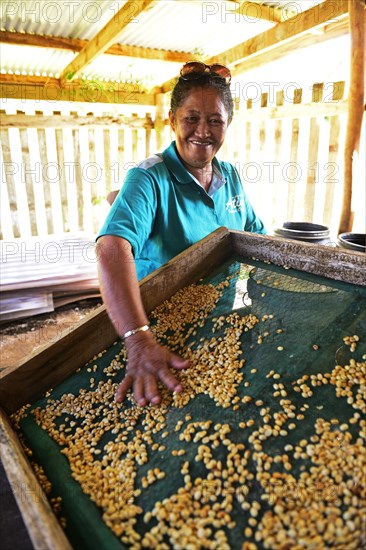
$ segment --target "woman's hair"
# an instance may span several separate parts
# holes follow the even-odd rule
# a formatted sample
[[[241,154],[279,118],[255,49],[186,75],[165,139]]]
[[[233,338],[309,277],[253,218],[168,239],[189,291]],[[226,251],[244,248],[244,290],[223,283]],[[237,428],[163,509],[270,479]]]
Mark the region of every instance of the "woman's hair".
[[[183,103],[192,90],[201,88],[212,88],[218,91],[222,101],[228,114],[228,122],[230,123],[233,117],[234,106],[229,84],[228,86],[223,79],[208,73],[206,73],[196,79],[190,80],[184,80],[183,78],[179,77],[177,82],[174,87],[171,97],[171,110],[174,116],[178,108],[183,104]]]

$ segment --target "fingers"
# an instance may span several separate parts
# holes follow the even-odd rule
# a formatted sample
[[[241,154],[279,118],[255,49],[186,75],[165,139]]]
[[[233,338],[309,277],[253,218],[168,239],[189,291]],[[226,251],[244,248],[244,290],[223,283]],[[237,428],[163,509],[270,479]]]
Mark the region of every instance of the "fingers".
[[[123,380],[119,386],[118,386],[115,397],[116,402],[122,402],[125,398],[128,391],[131,388],[133,380],[131,376],[127,373],[125,377]]]
[[[160,379],[171,391],[178,392],[182,391],[182,387],[180,383],[177,379],[170,371],[166,366],[165,368],[161,368],[159,372],[159,377]]]
[[[161,400],[159,393],[156,377],[149,374],[137,377],[134,380],[130,374],[126,374],[125,378],[118,387],[116,392],[115,399],[116,402],[123,402],[130,388],[133,387],[134,396],[137,403],[141,406],[145,406],[150,402],[153,404],[158,404]]]
[[[137,362],[130,362],[129,368],[124,379],[117,389],[115,398],[116,402],[122,402],[132,387],[135,399],[138,405],[143,406],[147,405],[149,402],[154,405],[159,404],[161,400],[158,387],[158,379],[170,390],[177,393],[182,391],[182,386],[178,379],[174,376],[169,367],[181,370],[190,367],[190,361],[182,358],[170,352],[166,349],[160,348],[159,353],[152,357],[140,357]]]
[[[169,363],[173,368],[181,370],[189,367],[191,363],[189,360],[186,360],[177,355],[173,353],[170,353],[169,359]]]
[[[159,393],[158,387],[157,380],[155,376],[149,374],[144,377],[143,381],[144,391],[144,395],[147,401],[151,402],[152,404],[156,404],[160,403],[161,399]],[[137,400],[137,395],[135,391],[135,397]],[[142,403],[138,400],[139,404]]]
[[[140,406],[145,406],[147,403],[144,392],[144,378],[140,377],[138,377],[134,379],[133,388],[135,399]]]

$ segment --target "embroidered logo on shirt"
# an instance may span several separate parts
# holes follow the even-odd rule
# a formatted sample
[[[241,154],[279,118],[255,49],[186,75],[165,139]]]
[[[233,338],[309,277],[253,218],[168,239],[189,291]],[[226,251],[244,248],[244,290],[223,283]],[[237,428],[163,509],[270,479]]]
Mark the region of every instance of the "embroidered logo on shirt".
[[[231,198],[226,204],[226,210],[230,213],[241,212],[239,211],[244,210],[245,206],[244,202],[244,198],[242,194],[238,195],[236,195]]]

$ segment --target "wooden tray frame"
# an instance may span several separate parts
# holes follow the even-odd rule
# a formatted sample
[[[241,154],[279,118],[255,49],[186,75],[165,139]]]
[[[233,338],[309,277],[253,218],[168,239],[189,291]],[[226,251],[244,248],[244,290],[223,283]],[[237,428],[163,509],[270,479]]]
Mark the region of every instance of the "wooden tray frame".
[[[7,416],[25,404],[33,402],[42,396],[46,390],[62,381],[102,350],[108,348],[118,337],[108,317],[105,307],[102,306],[78,323],[70,330],[65,331],[56,339],[25,358],[23,362],[0,373],[0,456],[33,545],[37,549],[49,549],[68,550],[72,548],[56,518],[40,486]],[[229,258],[236,255],[246,258],[254,258],[340,281],[366,286],[366,254],[332,247],[311,244],[303,242],[220,228],[194,245],[142,280],[139,287],[147,314],[182,287],[197,281]]]

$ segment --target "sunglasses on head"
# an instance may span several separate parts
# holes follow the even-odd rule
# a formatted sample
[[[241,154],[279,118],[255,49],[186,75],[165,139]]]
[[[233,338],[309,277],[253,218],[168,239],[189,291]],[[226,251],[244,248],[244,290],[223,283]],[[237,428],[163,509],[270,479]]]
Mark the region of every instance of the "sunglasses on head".
[[[227,85],[231,83],[231,72],[226,66],[219,64],[206,65],[206,64],[202,62],[192,61],[184,64],[180,71],[180,77],[184,80],[193,80],[198,79],[204,75],[205,73],[209,73],[215,76],[223,79]]]

